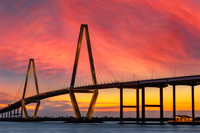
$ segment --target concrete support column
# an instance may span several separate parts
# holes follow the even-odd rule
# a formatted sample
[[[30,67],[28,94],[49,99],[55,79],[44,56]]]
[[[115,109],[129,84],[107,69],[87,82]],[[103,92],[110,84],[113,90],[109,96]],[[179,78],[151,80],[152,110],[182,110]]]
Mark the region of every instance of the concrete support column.
[[[192,118],[194,121],[195,117],[195,113],[194,100],[194,85],[191,86],[192,100]]]
[[[137,112],[137,120],[139,120],[139,88],[137,88],[136,91],[136,100]]]
[[[123,88],[120,88],[120,120],[122,123],[123,119]]]
[[[7,118],[9,118],[9,110],[7,113]]]
[[[162,123],[163,121],[163,87],[160,87],[160,119]]]
[[[12,111],[10,111],[10,118],[12,118]]]
[[[145,119],[145,87],[142,87],[142,120],[144,123]]]
[[[16,112],[14,108],[14,117],[15,119]]]
[[[173,85],[173,118],[175,121],[176,111],[176,92],[175,85]]]
[[[19,108],[17,108],[17,119],[19,116]]]
[[[21,106],[21,118],[23,118],[23,110]]]

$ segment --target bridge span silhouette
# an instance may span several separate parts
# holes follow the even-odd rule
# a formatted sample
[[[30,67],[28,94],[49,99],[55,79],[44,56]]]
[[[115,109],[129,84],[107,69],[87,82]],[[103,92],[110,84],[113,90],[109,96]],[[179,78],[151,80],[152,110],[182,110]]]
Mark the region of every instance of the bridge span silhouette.
[[[69,94],[76,119],[80,119],[83,118],[80,113],[79,107],[75,97],[74,93],[91,93],[93,94],[88,110],[86,117],[87,119],[91,119],[94,111],[95,105],[98,95],[98,90],[103,89],[109,89],[114,88],[120,90],[120,118],[123,122],[123,108],[136,108],[136,119],[144,121],[146,120],[145,115],[145,107],[155,107],[160,108],[160,120],[162,123],[164,118],[163,113],[163,89],[168,86],[173,86],[173,115],[174,121],[176,114],[176,86],[181,85],[191,86],[191,98],[192,105],[191,110],[193,121],[195,118],[195,111],[194,100],[195,102],[194,93],[194,87],[200,84],[200,75],[196,75],[177,77],[146,80],[131,81],[100,84],[97,83],[96,75],[95,70],[90,41],[88,26],[87,24],[82,24],[80,30],[78,41],[77,49],[74,64],[73,71],[71,79],[71,83],[69,87],[64,88],[46,92],[42,93],[39,93],[39,90],[34,59],[30,59],[29,62],[27,71],[23,94],[21,99],[5,107],[0,109],[0,118],[20,118],[25,117],[25,119],[35,119],[39,110],[40,102],[41,100],[52,97],[67,94]],[[81,46],[82,37],[85,30],[85,33],[90,64],[91,73],[92,77],[93,84],[91,85],[76,87],[74,85],[76,79],[76,75]],[[155,105],[145,104],[145,89],[149,87],[155,87],[159,89],[159,97],[160,103]],[[123,91],[125,89],[136,89],[136,105],[128,106],[123,104],[123,96],[124,98]],[[37,94],[26,98],[25,97],[31,66],[33,67],[34,78],[35,82],[36,90]],[[32,103],[37,103],[33,116],[29,116],[28,112],[26,108],[26,105]],[[140,95],[142,98],[142,109],[139,108],[140,104],[139,103],[139,99]],[[142,116],[140,116],[140,109],[142,112]],[[140,93],[139,89],[141,91],[141,95]]]

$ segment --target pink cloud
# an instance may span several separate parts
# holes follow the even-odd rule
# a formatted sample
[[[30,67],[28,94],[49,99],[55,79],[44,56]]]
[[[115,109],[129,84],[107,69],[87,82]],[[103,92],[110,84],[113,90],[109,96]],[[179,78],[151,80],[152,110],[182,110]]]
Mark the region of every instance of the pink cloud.
[[[99,69],[106,68],[100,72],[108,73],[108,66],[104,64],[110,64],[112,71],[133,73],[140,74],[141,72],[148,73],[155,71],[159,73],[168,73],[178,67],[183,71],[191,68],[198,69],[192,65],[199,64],[198,52],[200,39],[198,35],[200,29],[198,22],[200,21],[198,12],[200,11],[196,6],[196,1],[175,1],[171,2],[167,1],[125,1],[93,1],[89,2],[75,1],[62,1],[35,2],[27,3],[27,1],[21,2],[4,2],[4,11],[8,12],[1,15],[3,19],[0,24],[2,37],[0,39],[2,53],[0,57],[8,62],[1,64],[1,66],[17,71],[22,68],[21,72],[24,71],[28,58],[35,58],[37,62],[38,68],[44,76],[55,77],[53,76],[59,73],[53,70],[71,71],[73,64],[80,23],[88,23],[90,32],[94,58],[96,65]],[[88,64],[82,63],[81,71],[88,71]],[[14,8],[11,12],[7,11],[8,5]],[[82,58],[84,63],[87,58],[87,54],[83,54],[84,58]],[[12,15],[15,10],[17,15]],[[6,51],[9,56],[5,57]],[[15,62],[17,65],[13,67]]]

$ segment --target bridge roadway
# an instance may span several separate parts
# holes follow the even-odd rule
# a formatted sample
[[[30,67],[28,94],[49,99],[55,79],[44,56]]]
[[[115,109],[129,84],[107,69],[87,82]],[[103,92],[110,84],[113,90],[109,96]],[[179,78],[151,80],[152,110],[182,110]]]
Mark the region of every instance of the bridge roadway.
[[[119,82],[103,84],[91,85],[79,87],[75,87],[73,91],[78,93],[80,92],[82,93],[87,92],[85,93],[91,92],[95,89],[102,89],[121,88],[129,88],[133,89],[145,87],[165,87],[169,85],[194,85],[192,86],[199,85],[200,83],[200,75],[195,75],[191,76],[186,76],[169,78],[165,78],[146,80],[133,81],[125,82]],[[33,102],[37,102],[35,101],[44,99],[69,93],[69,88],[62,88],[64,89],[60,89],[53,91],[45,92],[38,95],[30,96],[32,97],[25,98],[26,104],[32,103]],[[18,101],[13,103],[8,105],[8,106],[1,109],[0,108],[0,113],[2,113],[10,111],[21,107],[21,100]]]

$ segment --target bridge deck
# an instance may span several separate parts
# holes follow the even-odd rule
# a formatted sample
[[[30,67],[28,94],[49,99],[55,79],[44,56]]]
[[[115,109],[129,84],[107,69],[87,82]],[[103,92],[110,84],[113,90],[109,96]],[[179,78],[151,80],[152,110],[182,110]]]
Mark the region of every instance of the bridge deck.
[[[131,81],[127,82],[120,82],[104,84],[91,85],[87,86],[78,87],[74,88],[74,91],[77,92],[90,92],[94,89],[101,89],[120,88],[130,88],[134,89],[144,87],[159,87],[163,86],[164,87],[170,85],[199,85],[200,83],[200,75],[194,75],[192,76],[186,76],[169,78],[165,78],[148,80]],[[42,94],[32,96],[25,99],[26,103],[27,104],[28,104],[34,101],[45,99],[51,97],[57,96],[70,93],[69,92],[69,88],[65,88],[57,90],[41,93]],[[8,106],[1,109],[0,108],[0,113],[2,113],[10,111],[21,107],[21,100],[18,101],[13,103],[8,105]]]

